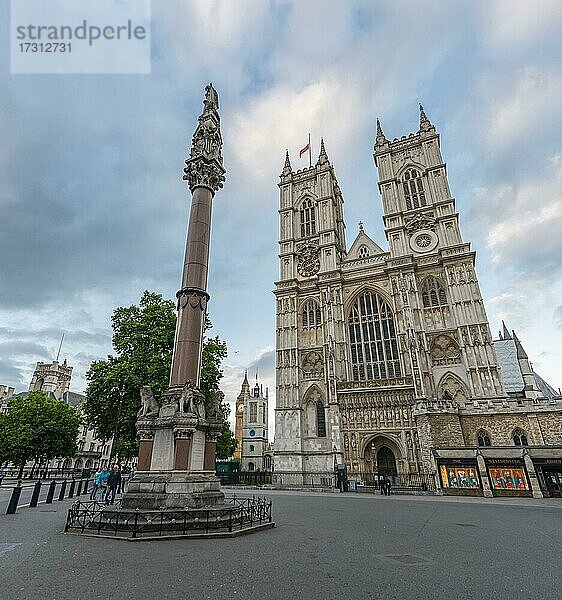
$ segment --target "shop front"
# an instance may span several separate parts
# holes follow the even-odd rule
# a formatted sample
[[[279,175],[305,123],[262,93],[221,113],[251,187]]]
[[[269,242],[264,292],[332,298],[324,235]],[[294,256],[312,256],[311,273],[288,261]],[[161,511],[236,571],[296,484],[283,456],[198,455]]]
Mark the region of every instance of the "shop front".
[[[513,458],[486,458],[485,461],[491,490],[493,495],[498,497],[503,496],[532,496],[532,491],[529,482],[529,478],[523,459]]]
[[[550,458],[533,458],[532,461],[538,476],[541,489],[545,497],[562,497],[562,459]]]
[[[481,480],[478,471],[476,459],[466,458],[459,459],[447,458],[442,458],[437,461],[441,487],[444,495],[458,495],[479,496],[483,495]]]

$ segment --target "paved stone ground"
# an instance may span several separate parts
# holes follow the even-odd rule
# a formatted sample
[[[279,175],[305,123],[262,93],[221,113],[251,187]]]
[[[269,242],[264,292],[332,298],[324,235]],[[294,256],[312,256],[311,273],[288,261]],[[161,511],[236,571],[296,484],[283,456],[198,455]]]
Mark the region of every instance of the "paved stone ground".
[[[61,534],[70,500],[19,511],[15,516],[0,515],[0,596],[2,600],[51,599],[210,599],[374,599],[536,599],[559,599],[562,586],[562,500],[461,499],[274,492],[267,492],[274,502],[275,529],[232,539],[129,542]]]

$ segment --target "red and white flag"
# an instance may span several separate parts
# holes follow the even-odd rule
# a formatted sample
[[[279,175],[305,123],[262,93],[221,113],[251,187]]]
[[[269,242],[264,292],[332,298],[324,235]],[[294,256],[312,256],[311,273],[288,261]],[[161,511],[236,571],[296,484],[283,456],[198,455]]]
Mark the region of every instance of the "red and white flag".
[[[299,154],[299,158],[303,156],[302,155],[308,151],[310,151],[310,141],[309,141],[306,146],[301,149]]]

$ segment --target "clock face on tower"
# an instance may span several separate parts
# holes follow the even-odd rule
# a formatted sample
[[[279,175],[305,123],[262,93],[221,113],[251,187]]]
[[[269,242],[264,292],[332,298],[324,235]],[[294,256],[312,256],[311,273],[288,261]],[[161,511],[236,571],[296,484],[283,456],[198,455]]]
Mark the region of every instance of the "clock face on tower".
[[[320,261],[318,257],[308,256],[302,258],[299,262],[297,266],[297,270],[300,275],[304,277],[309,277],[317,274],[320,268]]]

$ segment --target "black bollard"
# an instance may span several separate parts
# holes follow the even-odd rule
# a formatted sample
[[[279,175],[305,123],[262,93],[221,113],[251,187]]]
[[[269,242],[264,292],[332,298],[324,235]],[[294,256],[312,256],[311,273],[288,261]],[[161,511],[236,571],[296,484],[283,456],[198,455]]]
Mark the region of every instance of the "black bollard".
[[[53,502],[53,498],[54,496],[57,483],[56,479],[53,479],[50,484],[47,495],[46,500],[46,504],[50,504]]]
[[[6,513],[7,514],[15,514],[17,509],[22,489],[21,480],[18,480],[18,484],[14,487]]]
[[[38,480],[35,484],[30,502],[30,507],[37,507],[38,502],[42,484],[40,480]]]
[[[75,482],[74,478],[71,482],[68,498],[73,498],[75,490]]]
[[[66,480],[67,479],[63,480],[58,498],[59,501],[64,500],[66,489]]]

